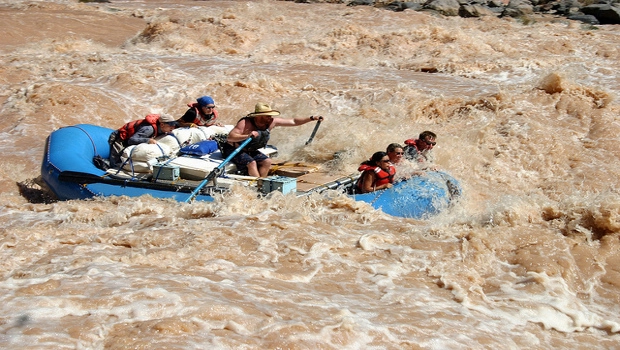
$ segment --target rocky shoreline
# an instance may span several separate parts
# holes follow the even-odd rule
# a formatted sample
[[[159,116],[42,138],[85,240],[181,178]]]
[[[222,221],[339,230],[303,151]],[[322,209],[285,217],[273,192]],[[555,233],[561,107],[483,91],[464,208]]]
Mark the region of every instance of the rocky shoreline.
[[[475,17],[490,16],[519,18],[525,20],[530,16],[537,14],[558,16],[592,25],[606,25],[620,24],[620,0],[491,0],[425,0],[403,1],[365,0],[282,0],[286,1],[294,1],[298,3],[344,3],[350,6],[372,6],[394,11],[427,11],[436,13],[446,16]]]

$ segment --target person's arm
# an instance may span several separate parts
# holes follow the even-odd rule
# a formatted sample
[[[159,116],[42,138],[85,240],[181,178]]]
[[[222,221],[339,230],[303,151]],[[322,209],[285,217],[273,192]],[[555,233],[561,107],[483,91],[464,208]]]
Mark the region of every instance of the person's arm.
[[[157,143],[153,138],[156,134],[156,132],[151,125],[145,125],[140,127],[136,130],[135,134],[131,136],[128,140],[128,145],[135,145],[143,143]]]
[[[312,121],[323,121],[324,119],[323,117],[319,116],[311,116],[309,117],[297,117],[292,119],[280,118],[274,118],[272,124],[272,126],[297,126],[302,125],[308,123]]]
[[[389,183],[377,186],[373,186],[373,182],[374,183],[376,179],[376,175],[375,173],[370,171],[366,171],[363,175],[362,184],[361,188],[363,193],[367,193],[390,188],[393,186],[392,183]]]
[[[238,122],[236,126],[232,129],[228,135],[227,141],[233,143],[237,142],[241,142],[245,140],[250,137],[254,137],[258,136],[258,131],[253,131],[245,132],[246,126],[246,121],[245,119]]]
[[[392,183],[388,183],[386,184],[385,184],[378,186],[374,188],[375,191],[379,190],[388,189],[394,186],[393,185]]]
[[[369,171],[365,171],[362,175],[362,179],[361,188],[362,193],[367,193],[372,192],[375,190],[372,185],[373,185],[375,179],[375,175],[374,172]]]
[[[196,113],[195,109],[191,108],[186,111],[186,112],[181,118],[176,121],[178,122],[180,127],[187,127],[196,126],[193,122],[195,121],[196,117]]]

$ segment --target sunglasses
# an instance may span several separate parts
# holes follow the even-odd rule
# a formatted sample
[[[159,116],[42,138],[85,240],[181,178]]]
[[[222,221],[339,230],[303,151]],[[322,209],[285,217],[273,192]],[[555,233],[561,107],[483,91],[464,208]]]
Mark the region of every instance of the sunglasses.
[[[380,161],[385,163],[387,162],[391,162],[390,161],[388,158],[387,160],[384,159]]]
[[[214,106],[202,106],[205,108],[209,109],[213,109],[216,107]]]
[[[393,152],[397,155],[404,155],[404,152]]]
[[[436,142],[432,142],[425,140],[421,140],[424,142],[428,145],[429,145],[433,146],[436,145]]]

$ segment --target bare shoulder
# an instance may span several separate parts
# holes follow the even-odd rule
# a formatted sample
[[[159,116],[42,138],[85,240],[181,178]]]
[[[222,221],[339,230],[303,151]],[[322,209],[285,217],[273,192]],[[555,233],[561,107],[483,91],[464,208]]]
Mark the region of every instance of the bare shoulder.
[[[242,131],[246,129],[250,126],[253,125],[246,120],[248,119],[242,119],[238,121],[234,128]]]
[[[249,124],[251,123],[246,123],[246,121],[245,120],[241,120],[237,122],[237,123],[230,132],[230,134],[235,135],[243,134],[247,133],[246,130]]]
[[[237,122],[235,126],[237,127],[241,127],[245,126],[247,119],[243,118],[241,119]]]

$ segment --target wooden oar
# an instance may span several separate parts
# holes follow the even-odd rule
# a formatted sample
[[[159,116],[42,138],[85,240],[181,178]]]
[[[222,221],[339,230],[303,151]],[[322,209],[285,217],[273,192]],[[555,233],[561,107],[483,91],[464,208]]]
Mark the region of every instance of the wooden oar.
[[[249,137],[223,161],[205,177],[205,178],[194,190],[191,194],[185,201],[187,203],[191,202],[205,185],[215,177],[219,175],[222,171],[226,164],[230,162],[242,149],[252,141],[252,137]]]

